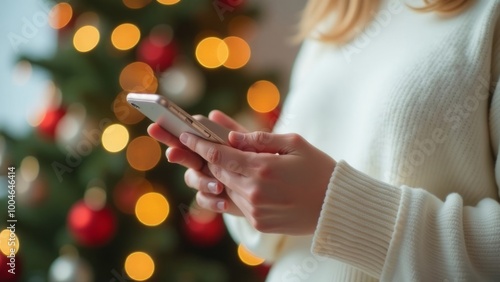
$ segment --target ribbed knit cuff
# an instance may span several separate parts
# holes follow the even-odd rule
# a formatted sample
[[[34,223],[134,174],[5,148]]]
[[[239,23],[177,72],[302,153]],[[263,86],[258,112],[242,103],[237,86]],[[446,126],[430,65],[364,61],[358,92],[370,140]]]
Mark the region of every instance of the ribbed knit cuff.
[[[343,160],[337,163],[329,184],[315,234],[313,239],[312,252],[316,254],[333,258],[339,260],[356,267],[375,277],[380,277],[394,230],[398,213],[402,193],[401,189],[397,188],[376,180],[354,169]]]

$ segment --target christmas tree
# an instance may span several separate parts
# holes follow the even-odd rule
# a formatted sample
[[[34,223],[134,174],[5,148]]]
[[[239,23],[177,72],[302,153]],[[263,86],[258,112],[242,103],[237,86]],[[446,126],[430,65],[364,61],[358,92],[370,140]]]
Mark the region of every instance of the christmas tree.
[[[271,128],[278,111],[279,92],[272,82],[276,79],[269,73],[253,73],[245,67],[252,53],[247,42],[259,10],[240,0],[191,1],[187,0],[126,0],[120,1],[74,0],[67,2],[51,3],[47,13],[48,24],[58,32],[58,47],[54,57],[42,59],[20,56],[19,62],[48,70],[54,82],[47,90],[47,104],[39,114],[34,112],[30,121],[34,131],[21,139],[12,137],[4,131],[0,131],[0,175],[7,193],[0,193],[0,208],[3,218],[0,222],[0,281],[263,281],[267,267],[262,260],[249,253],[244,246],[237,246],[228,235],[220,215],[199,208],[193,201],[195,191],[186,187],[183,180],[184,168],[167,163],[163,155],[165,147],[146,135],[146,128],[151,122],[126,102],[125,97],[128,92],[157,93],[165,96],[192,113],[207,115],[210,110],[218,109],[244,120],[257,121],[258,128]]]

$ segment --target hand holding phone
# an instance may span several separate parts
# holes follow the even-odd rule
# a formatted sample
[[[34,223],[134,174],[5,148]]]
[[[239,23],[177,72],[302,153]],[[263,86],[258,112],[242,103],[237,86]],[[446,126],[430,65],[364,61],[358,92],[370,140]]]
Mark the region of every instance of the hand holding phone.
[[[213,142],[229,145],[228,138],[229,130],[211,121],[205,117],[198,119],[195,118],[190,115],[181,108],[161,95],[153,94],[147,94],[129,93],[127,96],[127,100],[133,107],[137,109],[151,120],[159,125],[164,129],[176,136],[179,137],[181,133],[186,132],[191,133]]]

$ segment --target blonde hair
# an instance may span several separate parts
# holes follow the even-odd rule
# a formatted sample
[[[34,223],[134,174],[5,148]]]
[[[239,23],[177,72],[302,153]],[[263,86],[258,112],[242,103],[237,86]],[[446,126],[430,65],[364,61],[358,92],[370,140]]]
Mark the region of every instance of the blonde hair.
[[[314,34],[313,37],[320,40],[336,43],[346,43],[356,35],[362,28],[366,27],[372,19],[380,5],[380,0],[309,0],[303,13],[299,29],[298,39],[303,39],[311,35],[311,32],[315,30],[319,23],[327,19],[333,11],[336,15],[336,20],[330,28],[326,31]],[[436,12],[444,14],[458,13],[465,9],[473,0],[424,0],[426,6],[420,7],[412,7],[412,9],[421,12]]]

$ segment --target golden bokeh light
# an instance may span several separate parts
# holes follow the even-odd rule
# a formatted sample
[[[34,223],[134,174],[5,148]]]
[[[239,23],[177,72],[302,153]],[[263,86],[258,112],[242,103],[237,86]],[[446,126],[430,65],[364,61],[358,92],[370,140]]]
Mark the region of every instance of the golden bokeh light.
[[[145,63],[141,62],[133,62],[124,67],[124,68],[120,74],[119,81],[120,85],[122,89],[128,92],[132,92],[155,93],[158,87],[158,82],[151,67]]]
[[[127,256],[124,267],[126,272],[129,277],[136,281],[144,281],[150,278],[153,274],[155,269],[155,265],[153,260],[147,253],[141,252],[134,252]]]
[[[265,113],[269,112],[273,110],[278,106],[280,99],[280,94],[278,88],[272,83],[265,80],[261,80],[254,83],[249,89],[247,93],[247,99],[248,103],[253,110],[260,113]]]
[[[173,5],[178,3],[179,2],[181,1],[179,0],[157,0],[158,3],[165,5]]]
[[[127,7],[131,9],[139,9],[144,7],[147,5],[152,1],[150,0],[122,0],[123,4]]]
[[[228,47],[229,51],[227,60],[225,61],[223,65],[228,68],[233,69],[237,69],[242,67],[246,65],[250,58],[251,54],[250,47],[246,41],[239,37],[234,36],[230,36],[223,40]]]
[[[113,31],[111,37],[111,41],[114,47],[119,50],[128,50],[136,46],[139,41],[141,34],[139,29],[136,25],[129,23],[125,23],[116,27]]]
[[[251,266],[256,266],[262,264],[265,260],[256,256],[249,251],[244,245],[240,243],[238,246],[237,252],[240,259],[244,264]]]
[[[70,4],[69,4],[65,2],[61,2],[53,6],[49,13],[49,24],[52,28],[57,29],[61,29],[68,25],[68,24],[71,20],[73,16],[73,10]]]
[[[227,45],[222,39],[215,37],[208,37],[199,42],[196,48],[195,54],[198,61],[201,65],[207,68],[215,68],[219,67],[225,63],[228,58],[229,54],[229,50]]]
[[[39,175],[40,167],[38,160],[35,157],[31,156],[27,156],[21,161],[20,170],[21,177],[27,182],[31,182],[35,180],[38,176]]]
[[[20,60],[14,67],[12,71],[12,83],[16,85],[25,85],[30,80],[32,76],[33,70],[32,64],[28,61],[24,60]]]
[[[85,204],[93,210],[98,211],[104,208],[106,204],[107,195],[105,190],[103,188],[96,186],[95,186],[86,190],[84,196],[84,200]]]
[[[11,254],[13,250],[14,255],[15,254],[19,251],[20,245],[19,239],[15,233],[8,229],[5,229],[0,232],[0,251],[6,256],[12,255]]]
[[[128,124],[135,124],[143,120],[145,116],[140,112],[129,104],[126,100],[127,92],[120,92],[115,98],[113,105],[113,111],[116,117],[121,123]]]
[[[138,199],[135,208],[135,214],[140,222],[147,226],[156,226],[164,222],[167,217],[169,213],[169,205],[167,200],[162,194],[154,192],[150,192],[143,195]]]
[[[157,165],[161,157],[161,150],[160,146],[158,142],[152,138],[147,136],[140,136],[131,141],[127,148],[126,156],[130,166],[135,169],[141,171],[146,171],[151,169]]]
[[[119,124],[112,124],[106,128],[102,134],[101,141],[102,139],[102,144],[105,150],[109,152],[114,153],[119,152],[125,148],[129,140],[129,133],[127,129],[123,125]]]
[[[86,25],[78,29],[75,33],[73,40],[73,44],[76,50],[80,52],[88,52],[95,48],[99,42],[100,36],[99,30],[95,27],[90,25]]]

